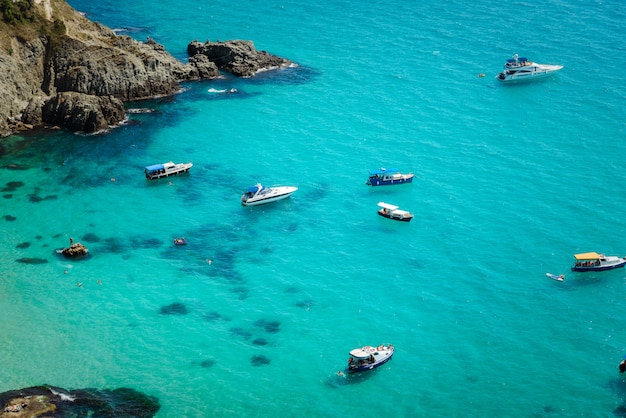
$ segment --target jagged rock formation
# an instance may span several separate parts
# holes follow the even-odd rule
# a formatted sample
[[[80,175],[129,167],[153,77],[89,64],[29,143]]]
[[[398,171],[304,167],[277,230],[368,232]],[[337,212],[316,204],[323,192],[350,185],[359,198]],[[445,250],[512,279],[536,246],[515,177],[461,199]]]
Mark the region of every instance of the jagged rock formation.
[[[65,248],[62,250],[62,254],[67,257],[80,257],[85,255],[88,253],[88,249],[80,243],[75,243],[71,245],[70,246],[70,247]]]
[[[180,90],[179,82],[220,77],[219,68],[239,76],[249,77],[262,68],[274,68],[288,65],[289,61],[271,55],[264,51],[256,52],[251,41],[234,41],[200,44],[194,41],[189,45],[190,58],[188,63],[182,63],[169,54],[163,46],[149,39],[145,42],[139,42],[127,36],[119,36],[103,25],[90,21],[70,7],[64,0],[13,0],[2,7],[22,7],[27,13],[9,15],[10,19],[0,9],[0,91],[4,92],[0,104],[0,136],[6,136],[15,131],[46,125],[65,127],[74,131],[96,132],[123,121],[125,116],[123,102],[174,94]]]
[[[112,390],[80,389],[70,391],[52,386],[43,385],[0,393],[0,418],[9,417],[13,418],[52,417],[81,417],[85,416],[104,417],[124,417],[147,418],[154,417],[160,408],[158,399],[129,388],[120,388]]]
[[[190,57],[205,56],[211,61],[215,63],[219,68],[241,77],[250,77],[259,71],[290,66],[291,61],[268,53],[265,51],[257,51],[254,46],[253,42],[241,40],[231,40],[223,42],[212,42],[208,41],[203,44],[196,41],[191,42],[188,46],[187,51]]]

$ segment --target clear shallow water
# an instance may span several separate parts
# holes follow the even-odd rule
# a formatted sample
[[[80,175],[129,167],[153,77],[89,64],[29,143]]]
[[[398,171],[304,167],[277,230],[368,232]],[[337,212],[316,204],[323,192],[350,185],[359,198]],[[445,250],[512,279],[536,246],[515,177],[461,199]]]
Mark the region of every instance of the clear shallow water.
[[[296,61],[300,67],[249,79],[191,83],[175,98],[138,104],[156,109],[155,113],[131,116],[131,122],[103,136],[82,136],[60,132],[5,140],[0,185],[21,181],[14,190],[4,190],[0,202],[2,281],[0,296],[4,363],[2,390],[47,383],[69,388],[130,386],[161,399],[160,416],[550,416],[610,416],[624,401],[626,386],[616,367],[623,353],[624,270],[584,274],[569,273],[573,253],[589,250],[624,256],[624,95],[620,76],[625,7],[619,3],[509,3],[505,10],[488,2],[409,5],[369,2],[305,5],[290,2],[182,4],[101,1],[71,3],[92,18],[141,40],[149,35],[183,60],[187,43],[194,39],[252,39],[257,47]],[[494,78],[505,60],[515,52],[540,62],[564,64],[566,68],[551,79],[527,85],[501,86]],[[392,341],[397,349],[394,359],[378,371],[349,382],[336,377],[352,347]],[[244,208],[238,202],[243,189],[259,181],[268,184],[293,184],[301,189],[289,199],[266,207]],[[391,165],[417,174],[413,185],[379,189],[364,186],[368,169]],[[157,182],[145,182],[143,166],[169,160],[194,162],[190,175]],[[394,223],[375,215],[377,201],[396,203],[417,215],[409,225]],[[70,236],[90,247],[90,258],[74,262],[59,257],[54,250],[68,245]],[[183,303],[187,315],[161,315],[161,307]],[[47,259],[45,264],[31,265],[14,262],[23,257]],[[567,274],[563,284],[545,278],[545,272]],[[190,245],[174,248],[172,239],[185,235]],[[253,366],[252,357],[265,356],[271,363]],[[26,170],[7,170],[8,164],[21,164]],[[214,92],[235,87],[235,95]]]

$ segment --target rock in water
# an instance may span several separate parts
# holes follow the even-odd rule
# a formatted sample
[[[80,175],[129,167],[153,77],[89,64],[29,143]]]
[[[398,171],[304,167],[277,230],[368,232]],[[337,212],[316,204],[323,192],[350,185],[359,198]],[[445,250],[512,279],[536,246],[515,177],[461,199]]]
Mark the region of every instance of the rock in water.
[[[62,250],[62,254],[67,257],[78,257],[86,255],[88,253],[88,249],[80,243],[74,243],[69,247],[65,248]]]

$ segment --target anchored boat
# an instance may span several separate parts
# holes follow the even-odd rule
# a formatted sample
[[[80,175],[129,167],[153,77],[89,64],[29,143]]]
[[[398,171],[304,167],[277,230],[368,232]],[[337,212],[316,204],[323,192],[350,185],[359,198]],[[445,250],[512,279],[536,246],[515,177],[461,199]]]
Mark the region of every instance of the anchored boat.
[[[575,254],[574,256],[576,260],[575,265],[570,269],[573,271],[583,272],[592,271],[601,271],[624,267],[626,264],[626,257],[608,256],[594,252],[586,252],[588,253]]]
[[[245,193],[241,197],[241,201],[242,205],[249,206],[259,205],[273,202],[284,199],[290,196],[299,189],[297,187],[289,186],[282,186],[264,187],[260,183],[255,186],[248,188]]]
[[[554,74],[564,67],[561,65],[557,65],[539,64],[531,61],[526,58],[517,56],[519,54],[515,54],[512,59],[508,59],[504,66],[504,71],[498,74],[497,79],[502,82],[508,82],[521,81],[545,78]]]
[[[366,184],[373,186],[398,185],[412,182],[414,174],[404,174],[400,173],[398,169],[392,168],[389,169],[385,168],[381,168],[377,170],[371,170],[369,173],[369,178]]]
[[[378,205],[382,209],[378,210],[378,215],[391,219],[405,222],[409,222],[413,219],[413,215],[410,212],[399,209],[399,206],[389,204],[384,202],[379,202]]]
[[[361,348],[354,349],[349,352],[350,356],[348,360],[348,367],[346,371],[349,373],[356,373],[371,370],[380,366],[391,360],[394,353],[394,347],[390,344],[386,345],[382,344],[377,347],[369,346],[365,346]]]
[[[193,165],[192,163],[180,163],[176,164],[170,161],[166,163],[153,165],[145,167],[145,175],[148,180],[150,180],[176,175],[183,173],[188,172]]]

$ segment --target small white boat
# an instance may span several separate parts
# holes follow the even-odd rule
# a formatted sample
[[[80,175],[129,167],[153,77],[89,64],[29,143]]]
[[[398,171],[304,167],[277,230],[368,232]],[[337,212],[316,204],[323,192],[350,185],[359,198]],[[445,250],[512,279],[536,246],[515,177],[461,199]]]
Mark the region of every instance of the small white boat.
[[[241,203],[245,206],[254,206],[273,202],[284,199],[292,195],[299,188],[291,186],[282,186],[264,187],[260,183],[247,189],[245,193],[241,197]]]
[[[561,65],[556,65],[540,64],[530,61],[526,58],[520,57],[516,53],[512,59],[508,59],[504,66],[504,71],[498,74],[496,77],[499,81],[504,82],[524,81],[544,78],[553,75],[564,67]]]
[[[391,360],[394,353],[394,347],[390,344],[386,345],[382,344],[377,347],[367,346],[360,348],[354,349],[349,352],[350,356],[348,360],[348,366],[346,370],[349,373],[353,373],[371,370],[380,366]]]
[[[608,256],[594,252],[586,252],[588,253],[575,254],[574,256],[576,260],[575,265],[570,269],[573,271],[583,272],[592,271],[601,271],[624,267],[626,264],[626,257]]]
[[[565,276],[563,274],[557,275],[549,273],[546,273],[546,276],[554,280],[560,281],[564,281]]]
[[[180,163],[176,164],[170,161],[170,162],[148,166],[145,167],[145,175],[148,180],[150,180],[181,174],[189,171],[189,169],[194,165],[191,163]]]
[[[409,211],[400,210],[398,206],[389,204],[384,202],[379,202],[378,205],[382,209],[378,210],[378,215],[391,219],[405,222],[409,222],[413,219],[413,215]]]

